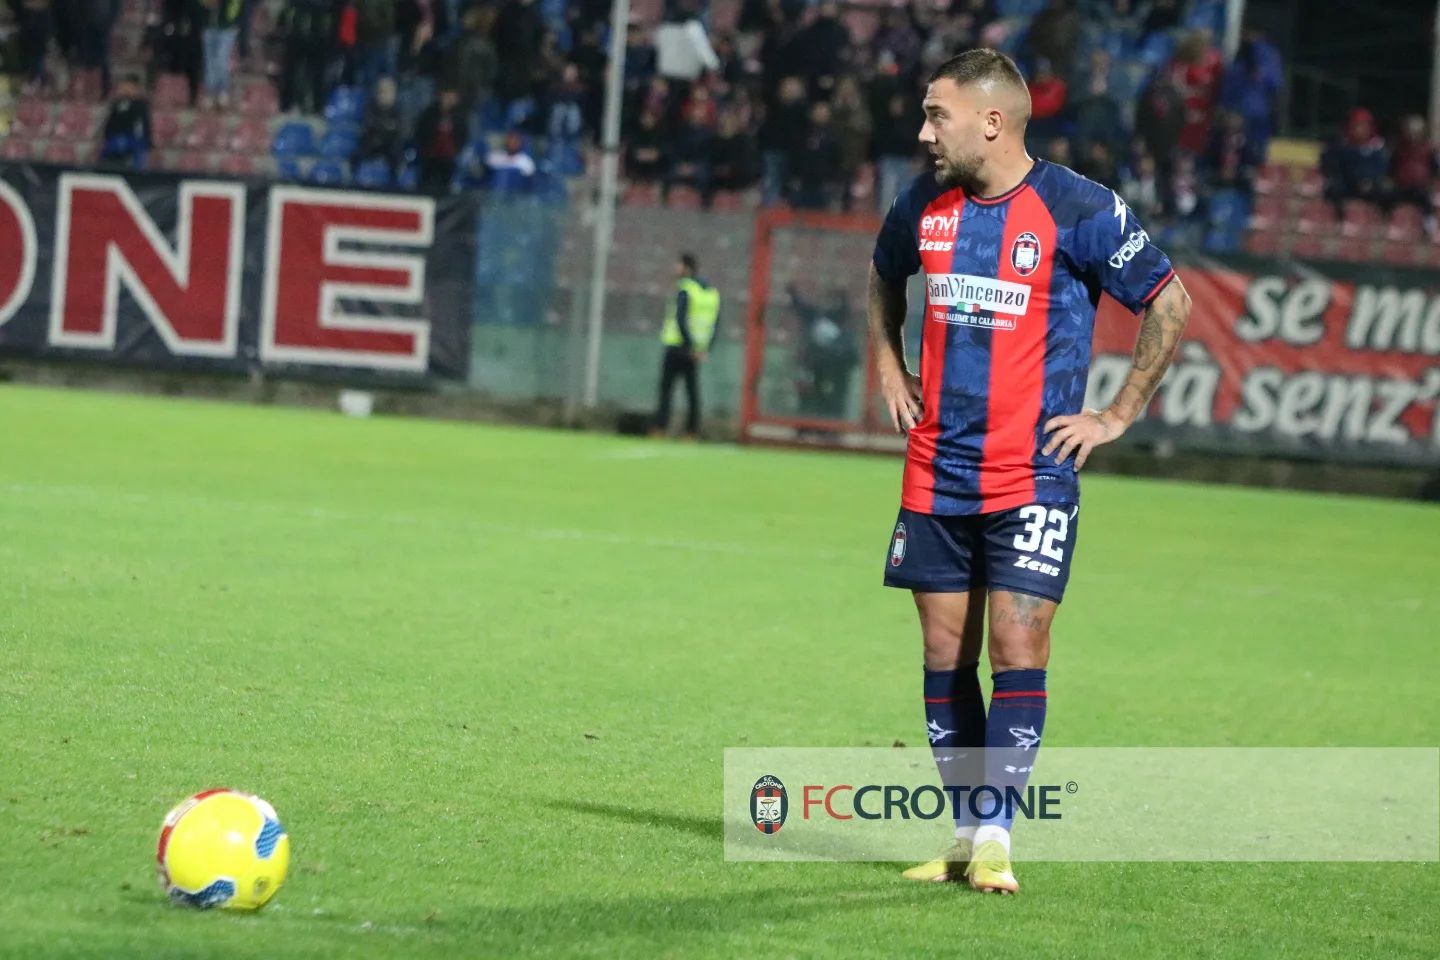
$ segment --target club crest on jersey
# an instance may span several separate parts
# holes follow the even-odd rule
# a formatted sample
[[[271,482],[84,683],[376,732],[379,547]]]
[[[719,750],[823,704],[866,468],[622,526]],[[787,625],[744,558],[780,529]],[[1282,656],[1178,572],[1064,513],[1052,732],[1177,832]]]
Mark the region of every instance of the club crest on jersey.
[[[765,775],[758,779],[752,788],[750,796],[750,810],[752,821],[760,832],[767,834],[778,833],[785,821],[788,813],[788,798],[786,789],[779,779],[771,775]]]
[[[889,562],[892,567],[899,567],[904,559],[906,550],[907,534],[904,522],[897,524],[892,543]]]
[[[1019,276],[1024,277],[1031,275],[1038,268],[1042,251],[1039,239],[1034,233],[1028,231],[1019,235],[1013,243],[1010,257],[1013,268]]]

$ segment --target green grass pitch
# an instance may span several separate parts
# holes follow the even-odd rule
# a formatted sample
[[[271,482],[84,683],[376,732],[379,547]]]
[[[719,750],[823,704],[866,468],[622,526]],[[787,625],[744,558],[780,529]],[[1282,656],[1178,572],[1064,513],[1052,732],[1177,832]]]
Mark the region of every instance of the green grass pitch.
[[[621,438],[10,387],[0,390],[0,800],[0,957],[96,958],[952,956],[1001,957],[1436,957],[1440,864],[1023,864],[1019,898],[984,898],[958,886],[911,886],[884,864],[726,864],[721,851],[721,749],[741,745],[880,745],[921,736],[919,643],[908,596],[879,586],[900,480],[895,460],[654,443]],[[1439,731],[1440,511],[1416,504],[1090,477],[1073,580],[1054,634],[1048,745],[1434,745]],[[255,917],[185,912],[162,902],[150,860],[160,817],[179,798],[213,784],[253,789],[276,804],[294,840],[291,876],[274,904]],[[1367,824],[1324,823],[1314,829],[1365,831]]]

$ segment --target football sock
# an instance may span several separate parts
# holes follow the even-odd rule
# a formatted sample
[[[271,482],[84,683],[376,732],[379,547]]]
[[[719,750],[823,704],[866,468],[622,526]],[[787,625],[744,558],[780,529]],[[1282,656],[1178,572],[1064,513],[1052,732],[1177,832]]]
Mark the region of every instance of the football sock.
[[[994,810],[996,795],[987,790],[977,804],[984,818],[975,838],[977,845],[989,839],[999,839],[1009,848],[1008,835],[1014,821],[1014,806],[1004,802],[1007,795],[1023,794],[1037,753],[1044,727],[1046,708],[1046,671],[1042,669],[1018,669],[992,674],[993,690],[985,731],[985,784],[997,792],[1000,799],[999,808]]]
[[[924,670],[924,702],[928,735],[941,782],[947,786],[973,786],[981,782],[986,728],[985,704],[978,677],[978,665],[971,664],[952,670]],[[955,808],[956,838],[972,838],[977,824],[966,803],[960,803]]]

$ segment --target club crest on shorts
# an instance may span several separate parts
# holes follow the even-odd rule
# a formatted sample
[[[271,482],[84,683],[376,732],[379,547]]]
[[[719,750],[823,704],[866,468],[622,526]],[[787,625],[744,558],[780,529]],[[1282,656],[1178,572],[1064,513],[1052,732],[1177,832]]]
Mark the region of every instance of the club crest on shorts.
[[[779,833],[788,815],[788,797],[786,789],[779,779],[771,775],[766,775],[758,779],[752,788],[750,796],[750,812],[752,821],[760,832],[767,834]]]
[[[1012,244],[1011,257],[1012,266],[1018,275],[1024,277],[1031,275],[1038,267],[1041,255],[1041,246],[1038,237],[1032,232],[1027,231],[1019,235]]]
[[[902,522],[897,524],[892,542],[889,562],[892,567],[899,567],[905,558],[907,535],[905,524]]]

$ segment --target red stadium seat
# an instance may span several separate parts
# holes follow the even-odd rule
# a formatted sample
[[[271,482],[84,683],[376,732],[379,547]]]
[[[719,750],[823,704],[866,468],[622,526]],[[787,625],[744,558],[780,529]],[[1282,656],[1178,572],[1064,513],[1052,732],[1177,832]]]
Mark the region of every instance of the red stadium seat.
[[[190,100],[189,85],[186,77],[179,74],[161,74],[156,82],[152,103],[154,109],[183,109],[189,106]]]
[[[206,173],[213,172],[215,168],[215,159],[213,155],[202,151],[194,150],[182,151],[175,159],[174,166],[178,171],[197,173]]]
[[[179,145],[181,138],[181,115],[171,111],[159,111],[152,116],[152,138],[155,148],[168,148]]]
[[[1254,184],[1254,189],[1257,194],[1275,194],[1288,192],[1290,185],[1290,166],[1275,164],[1266,164],[1257,173]]]
[[[1392,214],[1385,232],[1386,240],[1392,242],[1418,242],[1423,234],[1422,214],[1418,208],[1408,204],[1397,207]]]
[[[97,110],[88,104],[72,103],[63,106],[55,122],[54,133],[56,137],[78,141],[89,141],[95,137],[101,122],[101,117]]]
[[[268,121],[259,117],[243,118],[230,132],[227,141],[227,149],[237,154],[260,155],[269,152],[271,137]]]
[[[44,159],[50,163],[68,165],[74,165],[82,161],[78,146],[74,142],[59,140],[50,140],[47,145],[44,152]]]
[[[262,81],[245,87],[241,96],[241,110],[246,116],[269,117],[279,112],[279,104],[278,95],[273,85],[267,81]]]
[[[11,135],[23,134],[28,137],[47,136],[52,129],[51,104],[45,101],[34,98],[26,98],[19,102]]]
[[[1354,200],[1344,201],[1344,213],[1341,225],[1341,233],[1344,237],[1365,241],[1372,238],[1383,229],[1383,218],[1378,207],[1370,203]]]
[[[39,142],[27,136],[20,136],[12,135],[5,138],[0,144],[0,158],[12,161],[25,161],[35,159],[37,154],[37,147],[41,146]]]
[[[1293,191],[1306,198],[1319,197],[1323,191],[1323,179],[1318,169],[1305,168],[1292,170],[1291,182]]]
[[[77,69],[71,75],[69,85],[66,92],[67,98],[73,101],[93,103],[101,99],[102,95],[101,75],[98,69]]]
[[[197,114],[187,130],[183,132],[180,143],[184,147],[190,150],[211,150],[222,149],[225,145],[227,121],[224,115],[215,113],[203,112]]]
[[[1426,245],[1424,241],[1404,241],[1389,239],[1382,245],[1381,256],[1384,261],[1389,264],[1403,266],[1414,266],[1424,264],[1427,258],[1426,253]]]
[[[1272,193],[1270,194],[1257,194],[1252,217],[1252,229],[1263,230],[1288,222],[1289,217],[1288,201],[1283,197]]]
[[[1333,205],[1327,201],[1317,197],[1308,200],[1302,209],[1297,227],[1298,232],[1302,234],[1327,234],[1333,231],[1335,215]]]
[[[1300,233],[1295,236],[1291,254],[1299,258],[1324,259],[1331,257],[1331,237],[1310,233]]]

